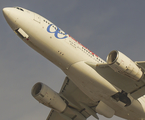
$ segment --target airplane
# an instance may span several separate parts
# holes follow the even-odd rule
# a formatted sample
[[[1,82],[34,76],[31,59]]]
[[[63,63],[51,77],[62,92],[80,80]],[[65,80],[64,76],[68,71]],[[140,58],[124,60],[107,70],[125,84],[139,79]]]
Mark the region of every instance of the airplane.
[[[37,101],[50,108],[52,108],[46,120],[85,120],[92,115],[94,118],[99,119],[98,114],[105,116],[107,118],[111,118],[115,115],[125,119],[132,120],[145,120],[145,74],[145,61],[133,61],[125,55],[119,51],[115,50],[111,51],[108,55],[106,61],[105,61],[96,55],[68,34],[63,31],[58,27],[48,20],[40,15],[29,10],[25,9],[21,7],[7,7],[3,9],[3,14],[7,22],[12,29],[24,42],[43,56],[61,69],[66,75],[66,77],[59,93],[56,92],[49,87],[43,83],[39,82],[35,84],[32,88],[31,94]]]

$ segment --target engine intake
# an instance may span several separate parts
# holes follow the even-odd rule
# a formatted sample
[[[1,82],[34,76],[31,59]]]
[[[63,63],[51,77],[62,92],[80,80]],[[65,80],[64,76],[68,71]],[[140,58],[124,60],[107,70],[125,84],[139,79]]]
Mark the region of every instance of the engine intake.
[[[142,71],[132,60],[122,53],[118,51],[113,51],[108,54],[110,55],[108,55],[106,60],[109,65],[114,71],[126,76],[131,78],[137,81],[141,79],[143,77],[143,73]]]
[[[31,93],[34,98],[38,101],[46,106],[51,108],[59,112],[63,112],[66,108],[67,106],[65,102],[63,100],[59,95],[59,94],[54,91],[46,85],[42,83],[39,82],[35,84],[32,89]]]

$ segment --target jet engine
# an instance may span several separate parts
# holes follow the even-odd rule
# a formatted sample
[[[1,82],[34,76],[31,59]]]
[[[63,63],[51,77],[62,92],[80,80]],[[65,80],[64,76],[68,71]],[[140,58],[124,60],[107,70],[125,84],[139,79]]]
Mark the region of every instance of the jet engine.
[[[108,55],[106,60],[109,65],[114,71],[126,76],[127,76],[137,81],[141,79],[143,77],[143,73],[142,71],[132,60],[122,53],[118,51],[114,51],[116,50],[113,51],[108,54],[110,55]]]
[[[46,106],[51,108],[59,112],[63,112],[66,108],[67,106],[63,99],[59,96],[59,94],[54,91],[46,85],[42,83],[39,82],[35,84],[32,89],[31,93],[34,98],[38,101]]]

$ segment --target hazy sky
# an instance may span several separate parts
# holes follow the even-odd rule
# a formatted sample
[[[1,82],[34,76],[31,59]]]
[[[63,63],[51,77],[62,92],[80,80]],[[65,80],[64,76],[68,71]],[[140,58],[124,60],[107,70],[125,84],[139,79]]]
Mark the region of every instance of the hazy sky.
[[[0,7],[1,10],[0,15],[0,120],[45,120],[47,117],[50,109],[37,102],[31,95],[31,89],[34,84],[39,81],[44,83],[51,87],[55,91],[59,92],[60,89],[66,75],[58,68],[46,59],[44,58],[25,44],[22,40],[18,38],[10,28],[3,17],[2,10],[5,6],[6,7],[20,6],[40,14],[51,21],[67,33],[74,37],[77,40],[96,54],[105,60],[108,54],[113,50],[118,50],[124,53],[134,61],[141,61],[145,60],[145,4],[145,0],[77,0],[0,0]],[[114,117],[109,120],[123,120],[122,118]],[[99,115],[100,120],[106,120],[108,119]],[[88,120],[95,120],[92,116]]]

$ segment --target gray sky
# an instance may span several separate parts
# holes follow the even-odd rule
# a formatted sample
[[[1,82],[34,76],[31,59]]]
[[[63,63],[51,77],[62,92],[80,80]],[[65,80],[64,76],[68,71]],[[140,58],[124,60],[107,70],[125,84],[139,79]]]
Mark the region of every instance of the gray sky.
[[[40,14],[51,21],[63,30],[92,51],[99,56],[105,60],[108,54],[113,50],[118,50],[124,53],[134,61],[141,61],[145,60],[145,54],[144,56],[145,49],[144,45],[145,45],[145,2],[144,0],[127,0],[90,0],[39,0],[1,0],[0,3],[0,46],[0,120],[45,120],[47,117],[50,109],[38,103],[31,95],[31,89],[34,84],[39,81],[45,83],[53,89],[58,92],[60,89],[66,75],[58,68],[29,47],[20,39],[15,35],[6,22],[3,16],[2,11],[3,7],[20,6]],[[114,117],[109,120],[123,120],[122,118]],[[106,120],[108,119],[99,115],[101,120]],[[95,120],[92,116],[88,120]]]

